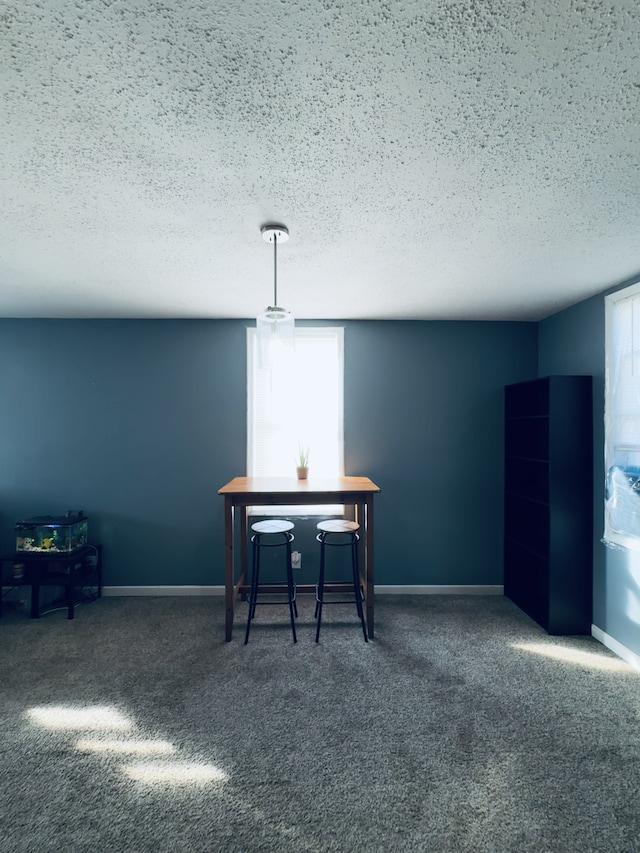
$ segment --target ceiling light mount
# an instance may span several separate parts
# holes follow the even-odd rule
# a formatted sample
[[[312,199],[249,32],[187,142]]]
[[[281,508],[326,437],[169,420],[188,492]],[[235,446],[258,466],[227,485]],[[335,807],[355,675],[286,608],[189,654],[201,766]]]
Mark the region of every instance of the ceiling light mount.
[[[284,243],[289,239],[289,231],[286,226],[279,224],[267,224],[261,227],[261,233],[265,241],[271,243],[277,243],[275,242]]]
[[[259,363],[261,367],[270,366],[272,359],[272,351],[274,346],[293,345],[295,323],[291,312],[278,306],[277,295],[277,244],[287,242],[289,235],[288,228],[281,224],[269,223],[261,227],[261,233],[264,240],[274,246],[274,287],[273,302],[263,313],[258,316],[256,321]]]

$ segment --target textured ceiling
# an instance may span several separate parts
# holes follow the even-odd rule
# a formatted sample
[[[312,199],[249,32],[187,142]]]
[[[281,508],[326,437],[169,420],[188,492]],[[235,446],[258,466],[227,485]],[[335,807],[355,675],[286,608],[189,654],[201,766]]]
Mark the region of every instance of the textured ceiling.
[[[0,7],[0,317],[252,317],[272,301],[273,249],[260,238],[260,225],[273,220],[288,225],[292,237],[278,252],[278,300],[300,318],[539,319],[640,272],[640,11],[636,0],[402,0],[232,0],[5,0]]]

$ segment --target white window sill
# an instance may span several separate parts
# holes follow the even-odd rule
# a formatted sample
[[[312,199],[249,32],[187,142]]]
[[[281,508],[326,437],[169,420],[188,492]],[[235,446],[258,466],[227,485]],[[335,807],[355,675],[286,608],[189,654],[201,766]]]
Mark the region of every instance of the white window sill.
[[[273,517],[275,515],[287,517],[291,516],[300,517],[329,516],[344,516],[344,505],[269,505],[267,506],[254,506],[248,507],[248,515],[255,516],[269,516]]]

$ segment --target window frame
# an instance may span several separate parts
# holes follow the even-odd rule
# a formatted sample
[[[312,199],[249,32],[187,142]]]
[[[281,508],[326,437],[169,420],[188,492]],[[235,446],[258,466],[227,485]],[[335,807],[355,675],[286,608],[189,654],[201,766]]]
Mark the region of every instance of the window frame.
[[[640,282],[605,296],[605,440],[604,455],[605,477],[604,526],[603,543],[612,547],[625,548],[640,552],[640,395],[629,416],[633,422],[632,429],[638,431],[638,440],[623,444],[618,441],[620,430],[618,420],[622,382],[628,388],[632,388],[620,366],[625,358],[631,369],[631,376],[637,375],[640,392]],[[626,352],[618,343],[622,333],[619,324],[622,316],[619,309],[627,300],[631,300],[630,346]],[[637,343],[634,334],[636,326],[638,330]],[[637,311],[637,322],[633,315]]]
[[[333,345],[337,344],[339,375],[337,386],[333,390],[336,395],[338,415],[336,430],[338,437],[338,472],[327,476],[344,476],[344,327],[335,325],[296,325],[294,332],[294,345],[305,338],[320,337],[331,338]],[[247,327],[247,438],[246,455],[247,473],[249,477],[258,475],[254,474],[255,438],[256,423],[254,410],[255,406],[257,373],[260,369],[258,361],[257,331],[255,327]],[[293,505],[278,507],[278,513],[284,516],[308,517],[321,516],[344,516],[344,505]],[[252,506],[247,508],[248,515],[273,515],[273,507]],[[279,476],[295,476],[293,456],[292,460]],[[313,450],[312,448],[311,475],[313,477]],[[263,368],[265,377],[269,373],[268,369]]]

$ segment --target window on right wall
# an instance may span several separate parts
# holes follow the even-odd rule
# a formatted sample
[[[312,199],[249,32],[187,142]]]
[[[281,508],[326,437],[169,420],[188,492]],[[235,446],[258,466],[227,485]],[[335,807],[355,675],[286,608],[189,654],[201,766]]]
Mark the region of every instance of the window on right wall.
[[[606,473],[604,543],[609,545],[640,550],[640,283],[605,297],[606,332],[605,337],[605,465]]]

